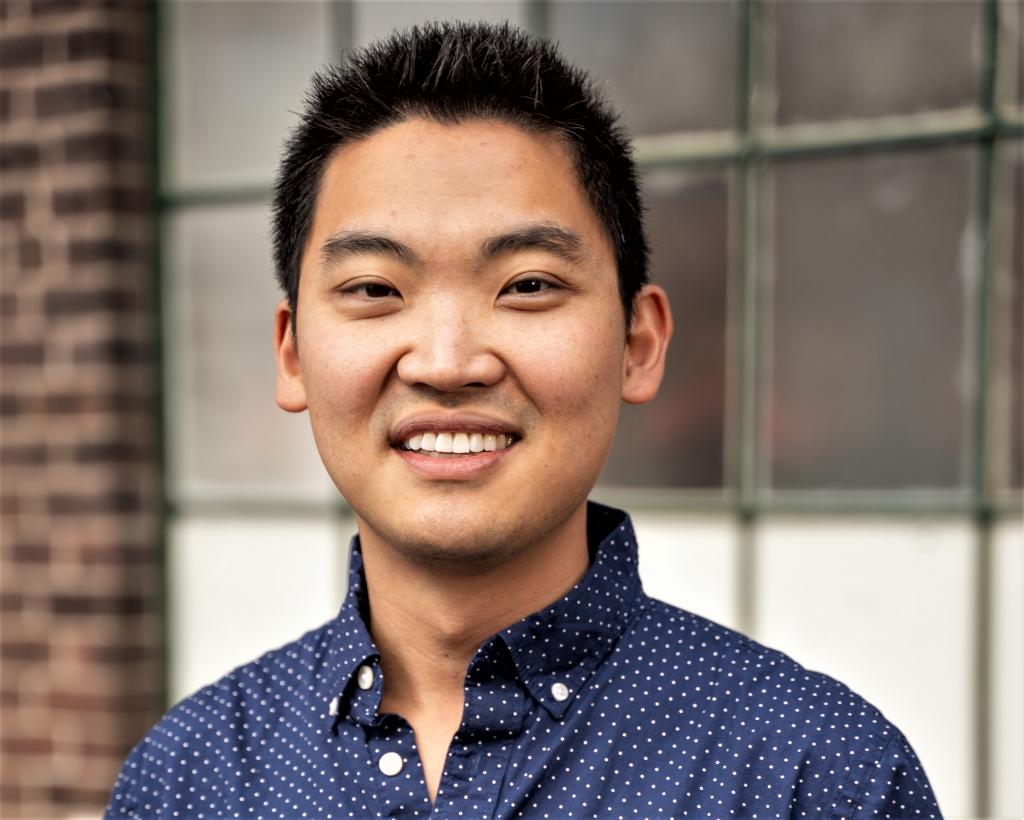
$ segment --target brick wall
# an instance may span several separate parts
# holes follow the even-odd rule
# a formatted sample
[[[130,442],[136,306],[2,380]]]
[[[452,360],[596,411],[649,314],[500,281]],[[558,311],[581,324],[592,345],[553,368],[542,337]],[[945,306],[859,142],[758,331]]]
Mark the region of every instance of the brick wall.
[[[143,0],[0,0],[0,267],[0,373],[0,511],[2,526],[0,577],[0,707],[0,816],[21,817],[95,814],[103,806],[123,756],[159,715],[162,703],[157,442],[152,270],[152,173],[149,152],[150,4]]]

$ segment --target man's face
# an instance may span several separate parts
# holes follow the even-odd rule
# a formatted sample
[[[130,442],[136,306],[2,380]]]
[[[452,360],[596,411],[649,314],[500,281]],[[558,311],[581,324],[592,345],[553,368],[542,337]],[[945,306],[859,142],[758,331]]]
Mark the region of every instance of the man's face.
[[[414,118],[339,149],[326,166],[300,276],[296,346],[289,335],[287,303],[278,312],[279,403],[288,410],[308,409],[319,453],[332,478],[365,527],[410,558],[497,561],[553,532],[584,504],[610,450],[628,371],[626,336],[612,245],[578,182],[570,154],[558,139],[495,121],[471,121],[453,126]]]

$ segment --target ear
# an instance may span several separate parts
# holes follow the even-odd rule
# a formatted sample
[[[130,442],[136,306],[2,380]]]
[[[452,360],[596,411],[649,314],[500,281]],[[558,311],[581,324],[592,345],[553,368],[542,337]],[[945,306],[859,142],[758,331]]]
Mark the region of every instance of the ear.
[[[306,398],[297,348],[292,328],[292,313],[288,300],[284,299],[276,307],[274,345],[277,370],[275,400],[282,409],[291,412],[301,412],[307,409]]]
[[[624,353],[622,399],[631,404],[643,404],[654,398],[663,378],[667,347],[673,331],[673,323],[667,294],[660,287],[646,284],[638,293],[634,300],[633,320],[627,336]]]

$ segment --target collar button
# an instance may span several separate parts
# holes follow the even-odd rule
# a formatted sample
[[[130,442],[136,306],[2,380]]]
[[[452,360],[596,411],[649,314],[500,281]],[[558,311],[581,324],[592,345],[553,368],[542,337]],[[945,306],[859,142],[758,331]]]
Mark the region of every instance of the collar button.
[[[553,698],[558,702],[563,702],[569,698],[570,691],[567,685],[561,682],[554,682],[551,687],[551,693]]]
[[[365,690],[371,689],[374,683],[374,670],[369,666],[363,665],[359,667],[357,674],[357,683],[360,689]]]

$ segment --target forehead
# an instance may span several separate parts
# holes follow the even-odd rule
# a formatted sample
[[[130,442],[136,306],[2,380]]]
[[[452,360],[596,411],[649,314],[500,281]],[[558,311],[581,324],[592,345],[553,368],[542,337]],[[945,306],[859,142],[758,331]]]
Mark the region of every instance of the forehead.
[[[340,230],[372,230],[396,234],[427,252],[475,244],[479,238],[527,223],[550,222],[576,230],[595,254],[612,259],[611,244],[579,181],[572,153],[559,137],[492,120],[471,120],[451,125],[416,117],[381,130],[364,139],[343,145],[330,157],[322,177],[308,249],[319,246],[324,238]]]

